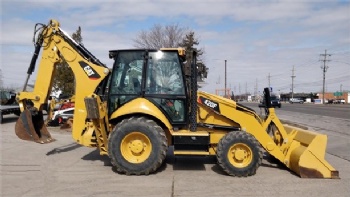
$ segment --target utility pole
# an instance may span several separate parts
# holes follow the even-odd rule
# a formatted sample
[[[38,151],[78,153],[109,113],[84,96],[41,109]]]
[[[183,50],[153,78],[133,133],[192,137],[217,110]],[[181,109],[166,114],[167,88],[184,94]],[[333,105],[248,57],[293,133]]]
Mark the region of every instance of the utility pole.
[[[225,89],[224,87],[225,94],[224,95],[226,99],[227,97],[227,67],[226,63],[227,65],[227,60],[225,60]]]
[[[321,66],[321,68],[323,71],[323,82],[322,97],[322,103],[325,104],[325,78],[326,72],[328,68],[328,66],[326,66],[326,62],[331,60],[327,60],[327,56],[331,56],[331,54],[327,54],[327,50],[326,49],[324,54],[321,54],[319,55],[324,57],[324,59],[319,61],[323,61],[323,66]]]
[[[344,85],[340,84],[340,92],[342,92],[342,86]]]
[[[258,83],[256,78],[256,82],[254,88],[254,97],[256,98],[254,98],[256,101],[258,94]]]
[[[270,87],[270,79],[271,77],[269,72],[268,77],[268,87],[270,90],[271,85]]]
[[[241,99],[241,86],[239,82],[239,99]]]
[[[294,79],[296,76],[294,74],[295,68],[294,70],[294,66],[293,64],[292,74],[291,79],[292,77],[292,98],[294,98]]]

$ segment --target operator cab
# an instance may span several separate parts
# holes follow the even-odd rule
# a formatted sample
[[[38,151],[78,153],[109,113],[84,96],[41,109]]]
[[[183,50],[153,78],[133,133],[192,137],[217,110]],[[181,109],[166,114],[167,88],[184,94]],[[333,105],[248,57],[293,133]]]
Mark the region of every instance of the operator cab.
[[[114,59],[112,74],[110,79],[108,91],[109,97],[108,105],[109,109],[109,115],[126,103],[137,98],[145,98],[153,103],[166,115],[173,125],[181,125],[186,124],[188,111],[185,106],[187,106],[186,85],[183,70],[182,62],[177,49],[172,50],[120,50],[110,51],[110,58]]]

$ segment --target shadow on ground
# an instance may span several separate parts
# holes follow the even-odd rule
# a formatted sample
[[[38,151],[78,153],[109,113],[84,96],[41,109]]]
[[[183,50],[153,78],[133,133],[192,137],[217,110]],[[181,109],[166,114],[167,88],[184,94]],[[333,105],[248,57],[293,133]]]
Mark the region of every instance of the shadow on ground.
[[[73,143],[66,145],[55,148],[45,154],[48,156],[56,154],[58,154],[71,151],[76,149],[82,147],[82,146],[76,143]]]

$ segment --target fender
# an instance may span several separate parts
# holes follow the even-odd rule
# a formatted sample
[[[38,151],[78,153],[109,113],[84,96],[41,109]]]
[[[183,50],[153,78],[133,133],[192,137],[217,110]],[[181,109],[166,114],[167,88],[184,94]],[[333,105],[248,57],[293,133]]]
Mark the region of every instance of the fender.
[[[165,125],[169,130],[172,134],[172,126],[166,116],[151,102],[146,99],[142,98],[138,98],[136,99],[131,101],[127,103],[111,114],[110,119],[114,119],[122,116],[130,114],[139,113],[150,115],[156,118],[165,124]]]

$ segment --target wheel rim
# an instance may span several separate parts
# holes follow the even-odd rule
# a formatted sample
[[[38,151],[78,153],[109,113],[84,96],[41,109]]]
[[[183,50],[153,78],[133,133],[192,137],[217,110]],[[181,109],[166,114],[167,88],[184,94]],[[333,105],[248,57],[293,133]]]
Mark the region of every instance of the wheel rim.
[[[141,163],[145,161],[150,155],[152,151],[152,145],[150,139],[144,134],[140,132],[131,132],[123,138],[123,139],[120,146],[122,156],[129,162],[132,163]]]
[[[247,145],[242,143],[239,143],[232,145],[229,150],[227,155],[229,160],[232,165],[239,168],[243,168],[248,166],[252,161],[252,152],[251,148]]]

